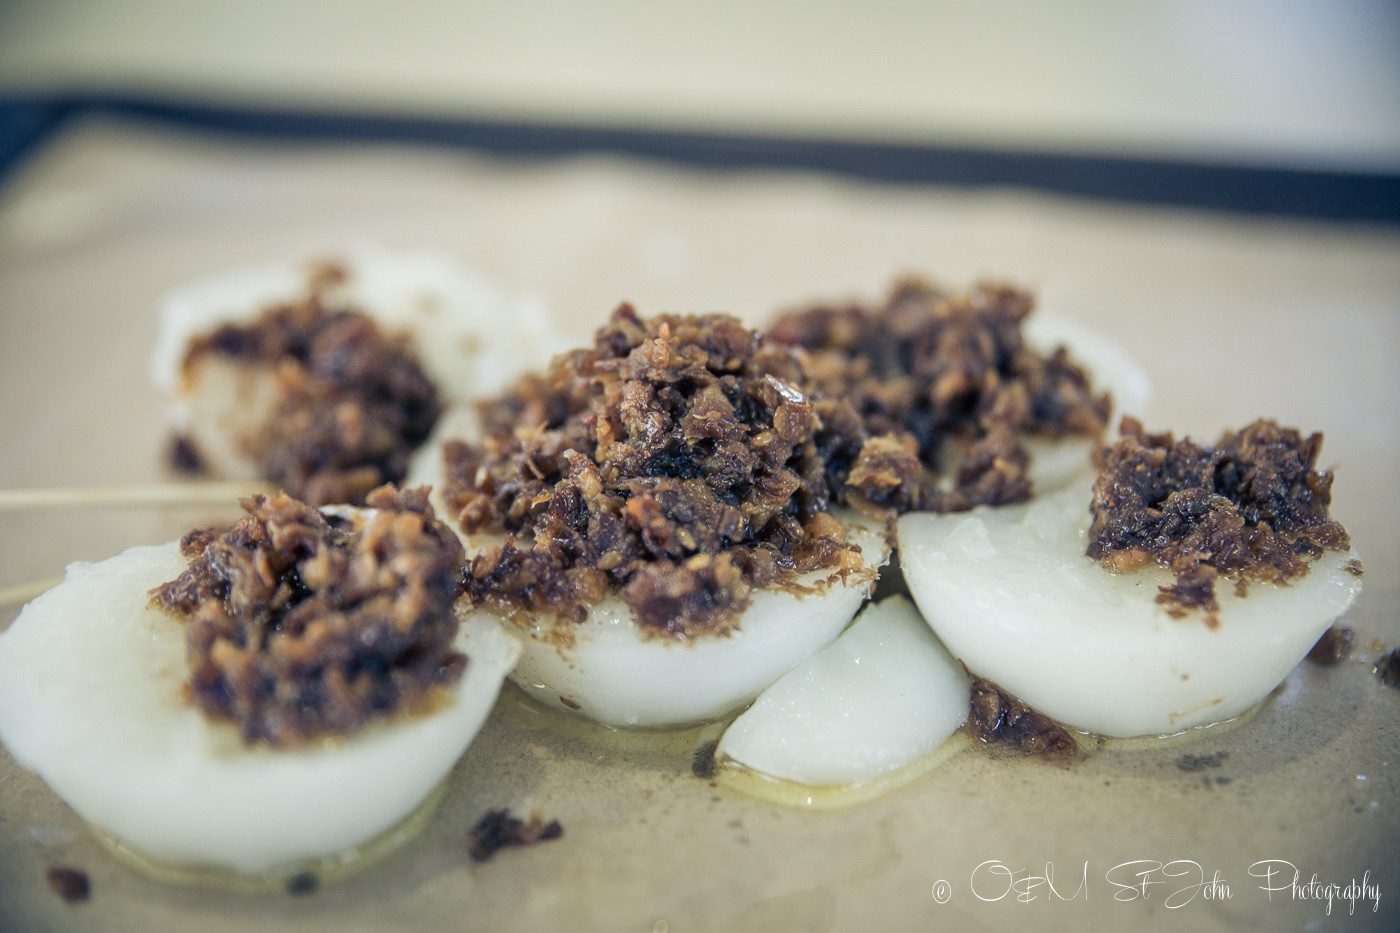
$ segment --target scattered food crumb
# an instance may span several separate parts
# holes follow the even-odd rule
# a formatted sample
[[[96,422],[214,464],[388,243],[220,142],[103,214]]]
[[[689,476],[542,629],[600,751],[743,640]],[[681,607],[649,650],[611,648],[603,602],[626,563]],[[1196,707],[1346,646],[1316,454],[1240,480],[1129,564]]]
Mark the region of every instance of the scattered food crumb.
[[[72,904],[89,901],[91,894],[91,883],[88,874],[80,869],[67,866],[53,866],[47,870],[47,880],[54,892],[66,902]]]
[[[319,876],[312,871],[303,871],[288,878],[285,884],[286,893],[296,896],[307,895],[315,892],[319,887]]]
[[[971,708],[965,727],[969,733],[985,744],[1004,743],[1013,747],[1022,754],[1050,758],[1071,758],[1078,753],[1078,744],[1068,730],[1047,716],[1036,711],[987,679],[975,679],[972,686]]]
[[[204,462],[193,442],[186,436],[177,434],[170,439],[167,460],[169,464],[176,472],[187,475],[197,475],[206,472],[206,467]]]
[[[1392,650],[1381,658],[1377,663],[1374,670],[1384,686],[1391,687],[1400,687],[1400,647]]]
[[[1177,768],[1187,773],[1195,773],[1219,767],[1228,756],[1228,752],[1223,751],[1204,755],[1186,754],[1178,758],[1176,762]]]
[[[526,846],[561,837],[564,831],[557,818],[546,823],[538,812],[532,814],[528,822],[511,816],[506,808],[488,812],[468,834],[469,851],[473,859],[479,862],[488,861],[500,849],[512,846]]]
[[[718,745],[718,740],[713,740],[703,744],[696,749],[692,758],[691,769],[693,776],[703,779],[712,779],[716,777],[718,769],[715,757]]]
[[[1306,656],[1309,661],[1320,666],[1334,666],[1349,655],[1355,639],[1355,634],[1352,629],[1342,626],[1332,626],[1320,638]]]

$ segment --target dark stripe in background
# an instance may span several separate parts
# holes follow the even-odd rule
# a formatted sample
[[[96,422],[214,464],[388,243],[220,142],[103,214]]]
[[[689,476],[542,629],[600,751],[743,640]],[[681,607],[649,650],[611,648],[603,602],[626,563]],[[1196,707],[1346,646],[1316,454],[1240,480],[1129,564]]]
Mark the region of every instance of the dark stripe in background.
[[[90,113],[134,117],[181,127],[279,141],[405,142],[469,148],[496,155],[538,158],[609,152],[705,168],[768,168],[814,170],[877,181],[930,184],[966,188],[1008,186],[1127,203],[1194,207],[1245,214],[1400,225],[1400,174],[1293,169],[1179,160],[786,138],[598,127],[361,115],[200,105],[130,97],[79,96],[68,98],[0,101],[0,182],[35,147],[70,119]]]

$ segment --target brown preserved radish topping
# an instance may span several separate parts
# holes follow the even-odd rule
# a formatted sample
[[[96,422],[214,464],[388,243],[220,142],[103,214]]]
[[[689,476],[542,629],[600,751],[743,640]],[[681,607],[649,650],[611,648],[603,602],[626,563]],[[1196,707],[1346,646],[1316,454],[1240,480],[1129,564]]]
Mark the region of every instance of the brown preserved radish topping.
[[[275,383],[272,413],[253,435],[241,439],[244,452],[254,460],[261,475],[309,504],[360,503],[372,488],[404,479],[411,454],[428,436],[442,411],[438,393],[403,336],[386,335],[366,314],[334,304],[331,291],[344,277],[344,271],[329,265],[313,276],[304,299],[267,308],[256,321],[247,325],[227,325],[192,342],[182,365],[187,373],[205,357],[223,357],[242,365],[266,368]],[[197,464],[198,451],[190,447],[186,458]]]
[[[1376,675],[1385,687],[1400,687],[1400,648],[1396,648],[1383,655],[1377,662],[1373,669]]]
[[[1310,650],[1306,659],[1320,667],[1335,666],[1348,657],[1355,641],[1355,631],[1345,626],[1333,625],[1323,634]]]
[[[444,494],[452,518],[468,533],[502,533],[505,543],[485,549],[471,561],[466,586],[474,602],[508,612],[524,610],[561,621],[561,636],[610,590],[618,590],[644,631],[676,637],[731,629],[754,589],[791,582],[800,574],[822,569],[840,575],[863,568],[859,550],[845,543],[844,526],[829,515],[825,463],[815,440],[822,424],[814,408],[805,372],[794,354],[726,315],[640,317],[625,304],[597,334],[593,346],[559,356],[543,374],[526,377],[504,396],[481,407],[486,437],[482,444],[449,443]]]
[[[527,821],[511,815],[506,808],[488,811],[467,834],[469,855],[477,862],[487,862],[499,851],[504,848],[529,846],[563,837],[563,827],[556,818],[546,822],[539,813],[532,813]]]
[[[53,866],[46,870],[46,878],[52,890],[65,902],[71,904],[83,903],[90,899],[92,886],[89,875],[81,869],[69,866]]]
[[[968,733],[984,744],[1003,744],[1024,755],[1055,759],[1072,758],[1078,753],[1078,745],[1068,730],[1050,718],[1036,711],[989,680],[977,677],[972,683],[970,712],[965,727]]]
[[[345,518],[324,514],[284,494],[243,500],[247,516],[226,531],[192,531],[180,543],[189,565],[184,574],[152,591],[153,603],[185,621],[190,676],[185,689],[190,700],[210,717],[236,723],[245,742],[291,747],[323,736],[350,734],[373,720],[432,707],[438,690],[459,680],[467,659],[452,647],[459,626],[451,606],[459,593],[464,554],[456,535],[434,517],[425,489],[400,491],[384,486],[367,496],[372,513]]]
[[[1124,418],[1120,430],[1123,439],[1101,451],[1091,507],[1088,555],[1117,571],[1130,571],[1154,562],[1171,570],[1176,582],[1162,589],[1156,600],[1176,612],[1202,608],[1214,620],[1217,580],[1224,575],[1243,590],[1251,582],[1283,583],[1307,573],[1309,562],[1328,549],[1344,550],[1350,545],[1346,530],[1329,516],[1333,473],[1315,469],[1323,435],[1306,436],[1267,420],[1258,420],[1238,432],[1226,432],[1212,448],[1185,438],[1177,442],[1170,433],[1148,434],[1137,420]]]
[[[1047,357],[1026,346],[1020,327],[1034,306],[1029,293],[1004,285],[983,285],[962,293],[946,293],[920,279],[899,281],[882,307],[822,306],[780,315],[768,332],[777,341],[804,349],[817,394],[816,410],[824,425],[817,442],[827,460],[828,480],[836,496],[868,509],[945,512],[1024,501],[1032,494],[1024,437],[1098,436],[1105,428],[1111,404],[1107,395],[1094,392],[1084,371],[1060,347]]]

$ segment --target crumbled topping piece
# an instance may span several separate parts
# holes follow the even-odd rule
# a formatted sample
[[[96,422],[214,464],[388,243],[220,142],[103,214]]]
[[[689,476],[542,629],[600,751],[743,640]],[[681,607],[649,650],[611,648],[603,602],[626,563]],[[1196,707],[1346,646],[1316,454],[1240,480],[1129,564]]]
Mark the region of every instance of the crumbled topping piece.
[[[1323,634],[1307,654],[1307,660],[1319,666],[1335,666],[1349,655],[1355,640],[1355,634],[1352,628],[1334,625]]]
[[[52,866],[46,872],[46,878],[52,890],[65,902],[71,904],[83,903],[91,898],[91,883],[89,875],[81,869],[69,866]]]
[[[1400,687],[1400,647],[1392,650],[1380,658],[1374,667],[1374,672],[1379,678],[1383,686],[1390,687]]]
[[[528,846],[559,838],[563,835],[563,827],[557,819],[545,822],[539,813],[532,813],[528,822],[512,816],[507,809],[496,809],[488,812],[468,833],[469,853],[474,860],[480,862],[488,861],[501,849],[514,846]]]
[[[1013,747],[1022,754],[1054,759],[1072,757],[1078,753],[1078,745],[1067,729],[1006,692],[989,680],[978,678],[973,681],[971,692],[971,708],[965,727],[970,734],[985,744],[1004,743]]]
[[[320,888],[320,878],[315,872],[307,870],[299,872],[286,879],[283,886],[286,893],[293,896],[306,896],[314,893]]]
[[[227,531],[192,531],[180,543],[190,566],[181,576],[151,591],[154,604],[185,620],[190,676],[186,686],[187,697],[208,716],[236,723],[245,742],[291,747],[323,736],[353,733],[370,721],[431,706],[439,690],[459,680],[467,659],[452,648],[458,625],[451,606],[459,593],[464,554],[456,535],[434,517],[425,488],[401,491],[383,486],[366,499],[373,511],[348,519],[320,512],[282,493],[242,501],[248,515]]]

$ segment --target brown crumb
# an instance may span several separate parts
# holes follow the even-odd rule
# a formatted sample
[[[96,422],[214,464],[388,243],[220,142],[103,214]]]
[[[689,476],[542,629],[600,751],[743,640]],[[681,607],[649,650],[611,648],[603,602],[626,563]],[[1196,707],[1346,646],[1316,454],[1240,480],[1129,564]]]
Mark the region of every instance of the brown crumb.
[[[426,487],[399,492],[388,485],[370,494],[367,501],[373,511],[349,519],[317,510],[286,495],[257,496],[242,503],[248,515],[227,531],[193,531],[180,542],[189,569],[151,592],[153,604],[183,620],[190,671],[185,693],[207,716],[236,723],[245,742],[293,747],[324,736],[349,734],[374,719],[431,708],[443,690],[459,680],[467,659],[453,648],[459,624],[451,606],[459,593],[464,554],[457,536],[434,516]]]
[[[80,869],[68,866],[53,866],[46,871],[46,878],[51,888],[61,899],[70,904],[87,902],[91,896],[91,882],[87,873]]]
[[[167,456],[167,460],[172,469],[179,473],[189,475],[200,475],[206,471],[206,466],[198,451],[190,439],[186,435],[176,434],[170,438]]]
[[[972,685],[970,713],[965,727],[970,734],[986,745],[1001,743],[1011,746],[1023,755],[1055,759],[1073,758],[1078,752],[1078,744],[1068,730],[1048,717],[1032,709],[987,679],[975,678]]]
[[[1392,650],[1378,661],[1374,668],[1374,672],[1380,679],[1383,686],[1390,687],[1400,687],[1400,647]]]
[[[1345,659],[1351,652],[1356,635],[1352,629],[1342,626],[1331,626],[1319,639],[1306,656],[1309,661],[1320,666],[1333,666]]]
[[[313,871],[302,871],[287,878],[284,887],[287,894],[294,896],[303,896],[311,894],[318,890],[320,883],[319,876]]]
[[[483,862],[488,861],[501,849],[513,846],[527,846],[562,837],[563,829],[558,819],[546,823],[538,812],[532,813],[528,822],[511,816],[506,808],[489,811],[468,834],[469,852],[474,861]]]
[[[1177,615],[1193,609],[1205,610],[1207,624],[1216,624],[1216,580],[1222,576],[1240,582],[1282,583],[1302,576],[1324,551],[1349,548],[1347,531],[1329,516],[1333,473],[1315,470],[1323,435],[1307,435],[1262,419],[1236,432],[1226,432],[1213,447],[1200,446],[1188,438],[1177,441],[1170,433],[1148,434],[1138,420],[1123,418],[1120,441],[1102,450],[1096,460],[1101,470],[1094,486],[1087,554],[1115,571],[1126,572],[1153,561],[1171,570],[1176,582],[1161,589],[1156,600]]]

